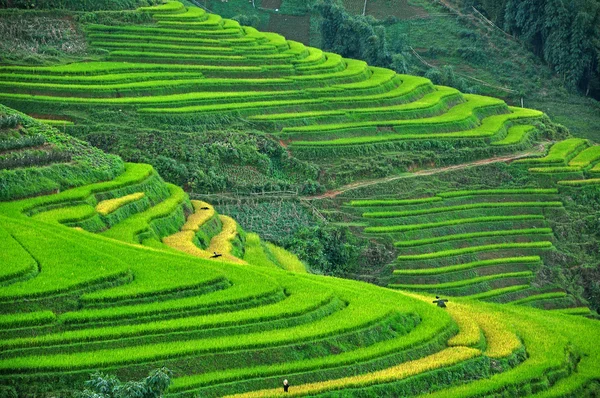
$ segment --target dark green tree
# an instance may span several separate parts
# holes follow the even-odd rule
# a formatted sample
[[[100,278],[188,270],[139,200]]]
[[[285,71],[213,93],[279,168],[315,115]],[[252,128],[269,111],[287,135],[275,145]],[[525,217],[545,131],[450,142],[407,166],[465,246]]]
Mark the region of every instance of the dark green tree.
[[[362,249],[362,244],[358,238],[352,234],[347,227],[327,225],[323,226],[306,227],[297,231],[294,236],[284,240],[283,246],[297,255],[302,260],[309,264],[313,272],[329,275],[342,275],[356,271],[358,257]]]
[[[322,0],[316,6],[322,17],[321,32],[323,49],[339,54],[347,58],[360,59],[374,66],[389,67],[392,61],[386,42],[385,29],[381,26],[377,26],[374,18],[370,17],[350,15],[340,3],[330,0]]]
[[[600,77],[600,2],[596,0],[507,0],[504,6],[504,13],[503,17],[505,29],[518,36],[531,44],[535,53],[542,57],[563,79],[567,87],[578,88],[584,91],[587,96]]]

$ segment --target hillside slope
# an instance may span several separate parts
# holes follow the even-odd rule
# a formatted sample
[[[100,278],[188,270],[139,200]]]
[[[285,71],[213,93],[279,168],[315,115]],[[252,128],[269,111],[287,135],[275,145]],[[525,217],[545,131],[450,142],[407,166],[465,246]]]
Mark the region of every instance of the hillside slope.
[[[600,333],[599,322],[563,313],[453,299],[446,310],[434,307],[432,298],[385,289],[360,282],[305,274],[294,257],[261,242],[255,235],[247,235],[229,218],[218,215],[209,203],[191,202],[179,187],[164,183],[149,165],[128,163],[120,175],[106,181],[89,183],[49,195],[0,202],[0,224],[2,264],[0,296],[0,384],[7,394],[13,389],[23,396],[69,396],[93,370],[100,369],[126,379],[139,378],[155,367],[168,366],[176,375],[168,396],[221,396],[258,397],[283,395],[280,381],[288,378],[292,386],[287,396],[413,396],[425,394],[447,397],[504,395],[519,396],[593,396],[598,389],[600,352],[594,338]],[[35,123],[24,116],[19,116],[25,124]],[[16,130],[4,127],[3,135]],[[216,251],[222,257],[207,258]],[[4,168],[0,177],[12,171]]]
[[[94,61],[52,66],[0,66],[0,101],[35,117],[67,120],[75,123],[68,131],[108,151],[123,155],[127,161],[149,161],[171,181],[197,192],[282,190],[309,190],[306,181],[335,186],[374,173],[390,174],[426,164],[450,164],[528,148],[541,136],[554,134],[552,125],[542,112],[509,106],[500,100],[460,92],[451,88],[435,85],[425,78],[403,75],[301,44],[273,33],[264,33],[195,7],[186,7],[181,3],[172,1],[154,8],[139,8],[137,20],[128,14],[126,21],[104,17],[78,17],[90,48],[98,54]],[[515,125],[528,125],[536,128],[510,130]],[[339,162],[341,155],[352,160]]]

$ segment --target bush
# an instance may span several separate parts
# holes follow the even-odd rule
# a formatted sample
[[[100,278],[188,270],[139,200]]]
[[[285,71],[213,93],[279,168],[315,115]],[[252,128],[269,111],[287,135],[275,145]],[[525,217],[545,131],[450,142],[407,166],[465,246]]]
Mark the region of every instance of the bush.
[[[85,383],[86,388],[75,396],[79,398],[161,398],[171,384],[172,371],[164,367],[153,371],[144,379],[140,381],[121,382],[117,377],[97,372],[91,375],[89,380]]]
[[[321,273],[329,275],[341,275],[355,271],[355,265],[362,248],[361,243],[357,237],[353,235],[347,227],[335,226],[317,226],[313,227],[304,227],[296,232],[294,236],[283,240],[283,246],[290,251],[297,255],[299,258],[310,266],[313,272]]]

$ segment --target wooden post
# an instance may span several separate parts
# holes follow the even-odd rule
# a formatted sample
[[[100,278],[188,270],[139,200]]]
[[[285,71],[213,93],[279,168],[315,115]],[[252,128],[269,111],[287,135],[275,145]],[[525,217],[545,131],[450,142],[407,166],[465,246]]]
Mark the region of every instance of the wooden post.
[[[521,97],[521,108],[524,108],[524,99],[525,98]]]
[[[365,0],[363,10],[363,14],[361,15],[365,16],[366,14],[366,9],[368,0]]]

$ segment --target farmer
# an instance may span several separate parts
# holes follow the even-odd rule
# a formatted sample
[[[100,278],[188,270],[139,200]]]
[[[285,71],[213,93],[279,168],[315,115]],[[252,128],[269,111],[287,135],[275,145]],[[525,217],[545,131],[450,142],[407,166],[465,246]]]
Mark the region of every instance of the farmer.
[[[217,254],[216,250],[214,253],[210,258],[217,258],[222,256],[222,254]]]
[[[289,386],[288,380],[286,378],[283,382],[283,386],[284,392],[288,392]]]
[[[445,303],[449,301],[446,299],[440,299],[440,297],[438,296],[436,296],[436,300],[433,301],[433,303],[436,303],[438,307],[442,308],[446,308],[447,307]]]

